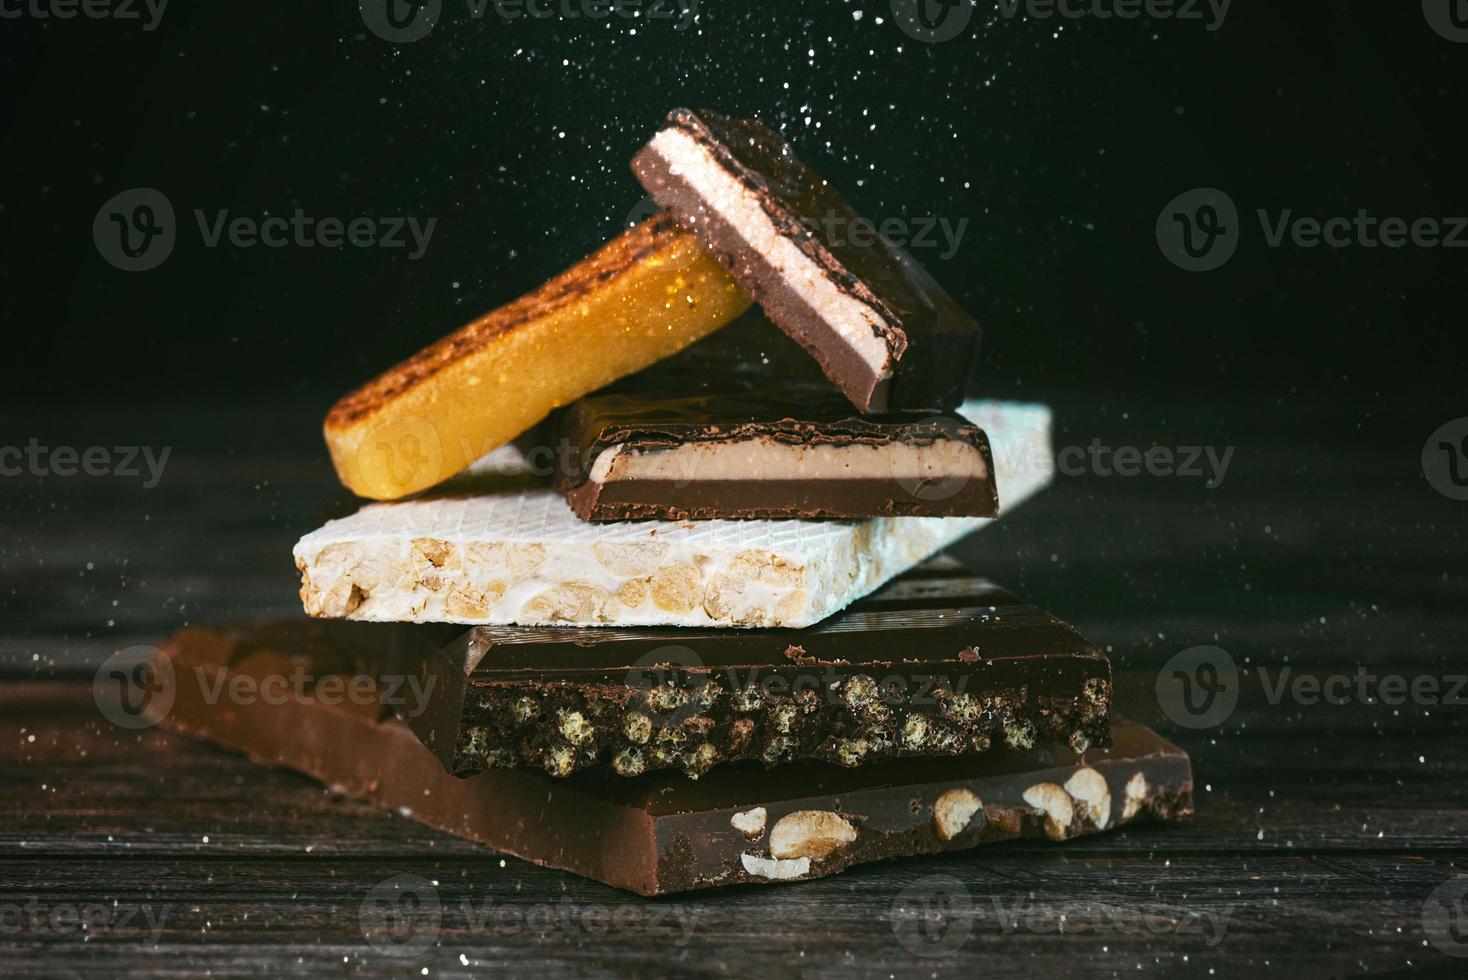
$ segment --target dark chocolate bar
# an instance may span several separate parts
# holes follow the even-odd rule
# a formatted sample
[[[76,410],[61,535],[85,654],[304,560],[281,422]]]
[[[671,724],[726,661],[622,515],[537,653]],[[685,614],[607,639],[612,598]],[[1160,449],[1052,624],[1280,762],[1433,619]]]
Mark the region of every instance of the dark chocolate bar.
[[[531,769],[490,770],[463,780],[449,774],[391,709],[373,698],[372,676],[351,674],[356,636],[340,623],[301,621],[261,627],[187,629],[165,643],[159,670],[173,681],[154,690],[164,726],[243,752],[264,764],[296,769],[340,792],[531,862],[572,872],[647,896],[725,885],[818,878],[867,861],[957,850],[1016,837],[1066,838],[1108,829],[1145,817],[1175,820],[1192,812],[1192,777],[1187,755],[1142,726],[1117,724],[1108,749],[1091,749],[1082,758],[1067,749],[996,750],[978,757],[914,760],[850,769],[805,762],[768,770],[748,765],[723,767],[696,782],[672,773],[625,780],[596,771],[561,780]],[[277,677],[308,677],[311,684],[282,684],[274,697],[243,697]]]
[[[998,508],[992,453],[983,430],[955,412],[860,415],[831,387],[772,382],[713,393],[677,395],[617,390],[580,399],[560,415],[557,442],[566,449],[556,475],[556,485],[582,520],[815,518],[850,519],[884,516],[996,516]]]
[[[1079,752],[1107,738],[1111,687],[1109,662],[1070,625],[984,580],[942,565],[947,574],[910,573],[823,623],[803,630],[476,627],[443,648],[412,655],[427,693],[407,714],[413,727],[446,766],[459,775],[493,767],[534,766],[561,777],[582,769],[607,768],[626,777],[674,767],[696,777],[721,764],[751,759],[772,765],[803,759],[853,766],[900,758],[977,754],[1000,745],[1025,749],[1039,743],[1066,744]]]
[[[783,330],[804,347],[861,412],[953,410],[961,401],[976,362],[980,333],[978,326],[909,254],[879,235],[863,233],[870,228],[824,178],[797,159],[786,141],[757,121],[730,119],[714,112],[679,109],[670,114],[663,129],[635,156],[632,169],[652,196],[691,229]]]

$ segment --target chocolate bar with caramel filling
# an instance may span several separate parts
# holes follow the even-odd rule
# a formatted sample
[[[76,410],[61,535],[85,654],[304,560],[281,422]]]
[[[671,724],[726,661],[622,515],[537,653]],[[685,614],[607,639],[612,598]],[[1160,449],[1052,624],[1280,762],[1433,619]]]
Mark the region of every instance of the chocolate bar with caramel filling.
[[[993,517],[999,512],[992,453],[985,433],[955,412],[860,416],[833,388],[773,383],[720,393],[664,394],[613,391],[581,399],[561,413],[557,443],[566,448],[556,484],[580,519],[598,521],[641,519],[855,519],[884,516]]]
[[[263,764],[296,769],[347,795],[362,798],[416,821],[540,865],[565,870],[648,896],[733,884],[782,882],[822,877],[868,861],[959,850],[1024,836],[1063,839],[1110,829],[1144,818],[1175,820],[1192,811],[1192,775],[1187,755],[1143,726],[1114,725],[1110,747],[1077,754],[1067,748],[999,749],[974,757],[910,760],[852,769],[802,762],[768,770],[749,764],[722,767],[695,781],[673,772],[625,779],[597,771],[559,780],[535,769],[495,769],[466,778],[451,776],[388,704],[373,676],[351,673],[362,631],[382,627],[300,621],[261,626],[186,629],[165,643],[154,674],[172,681],[152,685],[163,726],[245,753]],[[269,686],[275,697],[247,696],[281,676],[304,680]]]
[[[889,516],[996,516],[998,509],[992,450],[983,429],[956,412],[903,412],[866,416],[857,413],[799,346],[761,314],[752,313],[670,359],[571,405],[560,413],[555,430],[556,485],[582,520],[855,519]]]

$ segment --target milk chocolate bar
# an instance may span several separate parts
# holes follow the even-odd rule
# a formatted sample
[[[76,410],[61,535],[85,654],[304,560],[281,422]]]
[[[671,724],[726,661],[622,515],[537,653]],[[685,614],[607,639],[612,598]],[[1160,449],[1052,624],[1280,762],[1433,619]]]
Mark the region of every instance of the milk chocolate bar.
[[[294,546],[304,608],[311,616],[383,622],[449,622],[470,625],[556,625],[805,627],[818,622],[966,535],[991,525],[993,519],[970,517],[881,517],[859,520],[654,521],[590,523],[578,519],[560,494],[548,487],[486,492],[445,490],[408,501],[372,505],[306,535]],[[960,413],[988,434],[1007,513],[1044,487],[1054,474],[1049,409],[1038,405],[967,402]]]
[[[583,521],[820,518],[854,519],[883,516],[994,516],[999,512],[991,449],[983,430],[955,412],[860,415],[833,388],[770,382],[717,392],[678,395],[615,390],[581,399],[561,413],[557,444],[565,449],[555,482],[574,511]]]
[[[1109,726],[1110,662],[1070,625],[984,580],[942,564],[933,571],[918,569],[816,627],[800,631],[479,627],[426,656],[414,655],[425,696],[405,713],[422,739],[454,773],[466,774],[490,767],[535,766],[557,776],[600,767],[626,777],[674,767],[696,778],[729,761],[758,760],[767,766],[807,759],[854,767],[899,758],[977,754],[1001,745],[1024,750],[1038,743],[1067,744],[1078,752],[1105,742]]]
[[[632,229],[533,292],[470,323],[341,399],[327,415],[323,432],[338,476],[346,487],[360,496],[382,500],[403,498],[440,483],[527,430],[558,407],[673,354],[735,319],[749,307],[750,299],[699,243],[664,213]]]
[[[801,762],[768,770],[751,764],[721,767],[695,782],[675,773],[626,779],[594,771],[559,780],[533,769],[491,770],[463,779],[450,775],[391,708],[371,698],[321,697],[318,692],[334,677],[333,691],[354,689],[340,664],[354,659],[349,624],[294,622],[264,627],[187,629],[164,644],[161,662],[174,683],[154,688],[164,726],[246,753],[263,764],[296,769],[349,796],[367,799],[392,812],[540,865],[565,870],[640,894],[658,895],[739,883],[765,884],[822,877],[868,861],[957,850],[1026,836],[1060,840],[1113,828],[1145,818],[1176,820],[1192,811],[1192,774],[1185,753],[1140,725],[1116,724],[1109,747],[1078,755],[1066,748],[998,749],[980,756],[902,761],[853,769]],[[300,671],[315,680],[312,688],[283,685],[287,697],[235,697],[220,703],[210,692],[251,690],[269,677]]]
[[[809,351],[830,379],[863,412],[951,410],[961,402],[977,358],[981,330],[911,255],[874,232],[822,176],[801,162],[781,137],[756,121],[732,119],[713,112],[677,109],[633,162],[633,170],[652,196],[693,231],[780,327]]]

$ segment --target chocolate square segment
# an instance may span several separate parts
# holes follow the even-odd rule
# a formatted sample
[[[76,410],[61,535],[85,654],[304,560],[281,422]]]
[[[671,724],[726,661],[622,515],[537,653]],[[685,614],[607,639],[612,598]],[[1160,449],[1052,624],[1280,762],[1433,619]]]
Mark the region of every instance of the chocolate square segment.
[[[805,347],[856,408],[864,412],[951,410],[959,404],[976,363],[980,328],[911,256],[879,235],[865,233],[870,227],[823,177],[800,161],[781,137],[757,121],[733,119],[705,110],[678,109],[633,161],[633,170],[651,195],[692,230],[784,331]]]
[[[556,484],[580,519],[592,521],[738,519],[856,519],[889,516],[995,517],[999,511],[992,452],[984,431],[955,412],[860,415],[823,379],[819,386],[772,382],[718,393],[670,394],[618,390],[581,399],[561,414],[557,444],[567,449],[556,475]]]
[[[757,761],[769,766],[810,759],[853,768],[893,759],[978,755],[997,748],[1057,744],[1079,751],[1106,742],[1110,715],[1110,663],[1069,624],[983,579],[941,566],[908,574],[817,627],[802,630],[546,628],[480,627],[417,660],[425,696],[404,712],[414,730],[451,771],[463,775],[493,768],[529,766],[560,776],[583,770],[601,770],[629,777],[656,770],[679,770],[694,778],[728,762]],[[653,581],[651,589],[676,589],[678,582]]]

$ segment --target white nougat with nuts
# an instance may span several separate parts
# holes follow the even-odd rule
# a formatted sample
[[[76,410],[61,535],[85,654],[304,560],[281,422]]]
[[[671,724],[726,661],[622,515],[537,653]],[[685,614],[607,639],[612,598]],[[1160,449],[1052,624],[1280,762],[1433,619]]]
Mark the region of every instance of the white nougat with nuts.
[[[386,622],[447,622],[480,625],[636,625],[798,627],[813,625],[963,537],[990,524],[992,519],[895,517],[853,521],[788,520],[589,523],[579,520],[554,489],[539,488],[484,494],[447,494],[369,506],[301,538],[294,551],[305,609],[312,616]],[[1040,405],[969,401],[959,412],[985,429],[991,441],[1001,504],[1008,511],[1044,487],[1053,476],[1049,409]]]

